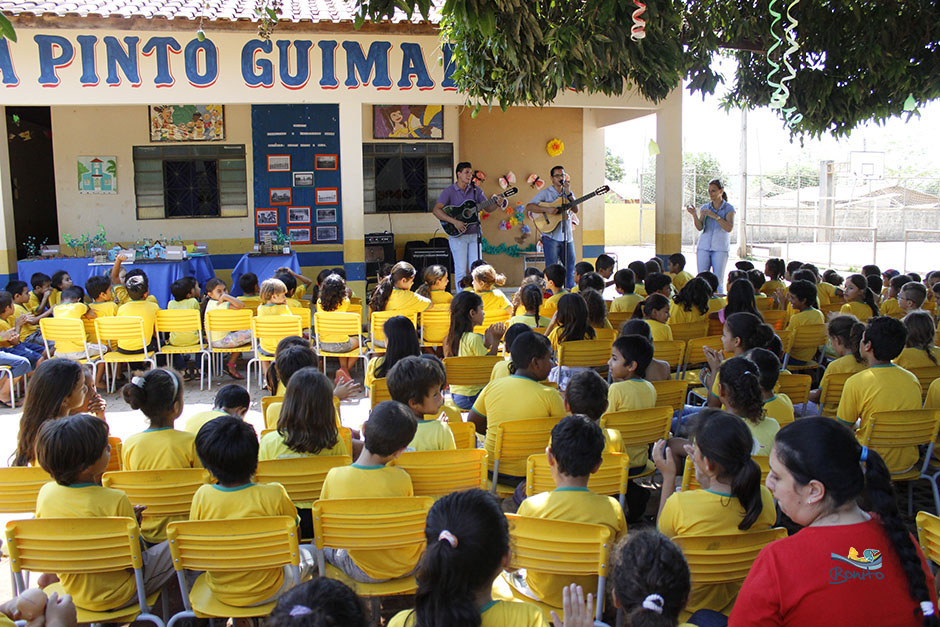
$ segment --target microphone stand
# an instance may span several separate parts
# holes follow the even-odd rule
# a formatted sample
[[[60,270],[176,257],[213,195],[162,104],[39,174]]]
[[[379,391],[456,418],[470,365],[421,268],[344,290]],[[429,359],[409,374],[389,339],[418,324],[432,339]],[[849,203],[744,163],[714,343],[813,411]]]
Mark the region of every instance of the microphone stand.
[[[565,266],[566,276],[566,289],[572,289],[567,286],[568,265],[571,261],[568,257],[568,251],[567,247],[568,241],[568,231],[565,223],[570,229],[570,218],[567,212],[568,201],[570,200],[570,193],[568,181],[563,181],[562,186],[562,194],[563,202],[559,210],[564,212],[564,218],[561,223],[563,238],[563,250],[560,256],[564,261],[563,265]]]
[[[482,221],[479,215],[479,211],[477,211],[476,216],[477,219],[476,224],[476,237],[477,259],[482,260]],[[471,178],[470,185],[473,189],[478,189],[475,183],[475,179]],[[469,264],[468,262],[468,274],[469,272]],[[479,201],[474,200],[475,204]]]

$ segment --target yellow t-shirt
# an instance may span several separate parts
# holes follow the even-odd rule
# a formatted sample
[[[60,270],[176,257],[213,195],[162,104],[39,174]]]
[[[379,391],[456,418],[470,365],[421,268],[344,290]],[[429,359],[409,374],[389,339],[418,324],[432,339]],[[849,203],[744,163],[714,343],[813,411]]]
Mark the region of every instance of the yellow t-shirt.
[[[471,332],[466,332],[461,337],[459,347],[458,356],[481,356],[489,354],[489,350],[486,348],[483,335]],[[451,393],[466,396],[472,396],[478,393],[484,386],[472,386],[450,385]]]
[[[940,379],[936,379],[930,386],[924,403],[924,409],[940,409]]]
[[[543,301],[543,305],[539,308],[540,315],[544,315],[551,318],[557,310],[558,302],[563,295],[570,293],[566,290],[561,290]]]
[[[112,301],[106,301],[102,302],[95,302],[88,305],[89,309],[95,312],[96,318],[107,317],[111,317],[117,315],[117,311],[118,305]],[[97,343],[97,338],[93,319],[85,319],[84,321],[87,337],[89,342]]]
[[[817,295],[820,305],[831,304],[839,298],[836,293],[838,288],[830,283],[823,281],[817,284]]]
[[[53,309],[53,318],[81,320],[83,316],[87,313],[88,307],[84,304],[79,302],[56,305]],[[56,343],[55,349],[57,353],[72,353],[85,351],[85,346],[74,342],[60,341]]]
[[[156,314],[160,306],[146,300],[141,301],[130,301],[119,306],[117,312],[117,316],[138,316],[142,319],[143,325],[143,329],[144,341],[149,344],[153,336]],[[118,342],[118,348],[130,351],[141,351],[143,347],[140,340],[127,340]]]
[[[454,296],[449,292],[445,290],[429,290],[429,295],[433,308],[440,309],[448,308]]]
[[[115,285],[112,285],[112,293],[118,305],[123,305],[129,302],[133,302],[130,298],[126,288],[123,284],[119,284]],[[148,294],[145,300],[159,306],[159,303],[156,297],[152,294]]]
[[[751,432],[752,436],[759,447],[757,451],[753,454],[759,456],[769,456],[771,450],[773,446],[774,439],[777,433],[780,429],[780,425],[773,417],[764,417],[761,421],[756,424],[749,420],[742,418],[742,419]]]
[[[487,291],[475,292],[480,296],[483,303],[483,307],[484,311],[494,311],[507,310],[511,311],[512,305],[508,298],[504,294],[501,290],[497,289]]]
[[[690,311],[686,311],[684,305],[680,305],[676,303],[672,303],[670,307],[670,313],[669,324],[678,324],[698,322],[706,318],[709,312],[707,311],[702,315],[697,307],[693,305]]]
[[[6,332],[12,328],[11,324],[6,320],[0,318],[0,333]],[[5,348],[11,346],[11,342],[6,340],[0,340],[0,347]],[[11,316],[9,321],[13,321],[13,317]]]
[[[49,297],[47,301],[49,307],[54,307],[60,304],[61,298],[61,291],[55,288],[52,288],[49,294]]]
[[[187,420],[185,427],[185,431],[196,435],[203,425],[218,417],[229,415],[226,412],[214,409],[211,410],[200,412],[193,415]]]
[[[196,345],[200,342],[199,333],[194,330],[189,332],[173,332],[169,333],[169,344],[176,347]],[[195,298],[189,298],[181,301],[173,300],[169,301],[167,305],[167,310],[177,310],[188,309],[198,311],[200,310],[200,302]]]
[[[875,315],[873,311],[866,303],[859,301],[854,301],[845,304],[840,308],[840,313],[853,315],[862,322],[865,322]]]
[[[348,298],[344,298],[337,306],[337,307],[331,311],[341,312],[347,312],[351,303]],[[316,305],[317,312],[322,312],[326,311],[323,307],[321,302],[318,298]]]
[[[32,311],[22,304],[13,304],[14,312],[11,319],[11,326],[15,324],[16,319],[24,315],[29,316],[34,315]],[[38,325],[24,322],[21,326],[19,335],[20,341],[24,341],[38,329]]]
[[[207,318],[209,312],[219,309],[229,309],[229,303],[225,301],[209,299],[206,304],[205,314]],[[213,331],[210,336],[212,342],[217,342],[226,336],[227,332]],[[208,325],[204,323],[207,329]]]
[[[67,487],[50,481],[39,490],[35,514],[37,518],[80,518],[119,517],[135,518],[133,507],[123,491],[107,488],[94,484],[73,484]],[[135,598],[136,589],[134,572],[124,571],[90,574],[60,574],[59,577],[66,593],[70,594],[76,606],[95,611],[103,611],[121,607]]]
[[[746,513],[738,500],[730,495],[700,489],[673,493],[667,500],[657,522],[658,530],[671,539],[681,535],[708,536],[748,533],[737,528]],[[728,613],[740,589],[740,582],[730,584],[700,585],[693,586],[685,611],[693,613],[699,609],[707,608]],[[764,486],[760,486],[762,511],[748,531],[757,531],[771,528],[777,519],[772,493]]]
[[[241,486],[229,488],[218,485],[204,485],[197,490],[193,498],[190,515],[191,520],[237,519],[270,516],[287,516],[296,519],[297,511],[283,486],[277,483],[263,484],[248,483]],[[283,583],[283,569],[279,567],[270,569],[255,568],[249,571],[206,573],[206,582],[216,598],[226,604],[242,607],[253,605],[270,598],[278,591]]]
[[[761,287],[759,291],[764,294],[770,297],[774,296],[777,289],[785,289],[786,287],[783,281],[779,280],[767,280]]]
[[[672,285],[677,292],[681,290],[688,281],[695,277],[688,272],[683,270],[677,273],[668,273],[666,274],[672,278]]]
[[[720,296],[715,296],[710,298],[708,302],[709,308],[709,313],[715,313],[719,311],[724,308],[727,304],[727,298]]]
[[[294,299],[301,300],[304,298],[307,292],[307,285],[304,283],[298,280],[295,290],[293,295]]]
[[[285,305],[290,308],[300,308],[305,306],[303,302],[298,298],[291,297],[287,297],[285,301]]]
[[[652,319],[646,319],[646,321],[649,326],[651,331],[652,341],[672,341],[673,339],[672,330],[668,325]]]
[[[622,411],[652,408],[656,406],[657,392],[653,384],[643,379],[632,379],[611,384],[608,393],[608,412]],[[647,465],[648,459],[648,446],[639,446],[627,447],[623,450],[629,455],[629,462],[631,467],[643,467]]]
[[[380,363],[384,362],[385,356],[383,355],[371,358],[369,361],[365,375],[364,382],[365,387],[370,390],[374,387],[374,383],[376,378],[375,372]]]
[[[491,372],[490,381],[501,378],[507,377],[511,375],[509,368],[511,361],[509,358],[496,363]]]
[[[908,370],[923,368],[932,368],[937,367],[940,362],[940,348],[931,345],[928,356],[928,351],[923,349],[911,347],[904,348],[899,356],[892,363]],[[933,356],[934,360],[932,361],[929,355]]]
[[[258,457],[259,461],[277,459],[303,457],[336,456],[350,455],[352,453],[347,450],[343,438],[337,432],[337,442],[332,447],[322,450],[316,454],[301,452],[291,449],[285,444],[285,437],[276,431],[271,431],[262,436],[259,446],[259,452]]]
[[[890,364],[873,366],[854,375],[846,381],[837,411],[838,419],[853,426],[857,419],[861,418],[861,428],[865,428],[868,420],[873,413],[881,411],[891,411],[921,408],[921,387],[916,377],[910,372],[899,366]],[[885,452],[882,456],[890,471],[894,474],[909,469],[919,458],[918,450],[915,446],[902,449],[893,449]]]
[[[39,307],[41,300],[41,296],[37,295],[36,292],[31,290],[29,293],[28,310],[33,313],[42,313],[37,311]],[[50,306],[49,304],[49,300],[47,299],[46,307]]]
[[[645,284],[641,283],[637,283],[635,286],[635,293],[641,296],[645,300],[648,294],[645,288]]]
[[[273,402],[269,404],[265,413],[265,429],[276,429],[280,415],[283,402]],[[340,402],[338,398],[334,396],[333,399],[334,410],[336,417],[336,421],[337,427],[341,427],[339,412]],[[278,395],[284,397],[284,391],[279,384]]]
[[[432,451],[455,450],[456,446],[453,434],[448,424],[436,419],[417,419],[417,430],[415,436],[405,449],[408,451]]]
[[[887,316],[898,319],[903,318],[906,313],[900,306],[897,298],[890,298],[882,301],[879,307],[881,315]]]
[[[537,321],[535,316],[523,314],[513,316],[506,322],[506,327],[519,323],[525,324],[531,328],[546,327],[550,321],[550,317],[546,317],[542,312],[540,307],[539,318]]]
[[[150,429],[131,436],[124,442],[122,449],[122,465],[124,470],[152,470],[202,467],[195,449],[195,434],[189,431],[179,431],[169,427]]]
[[[765,417],[775,419],[780,429],[794,421],[794,409],[791,399],[785,393],[779,393],[764,401]]]
[[[530,603],[511,601],[492,601],[480,608],[481,620],[481,627],[551,627],[538,607]],[[389,621],[387,627],[414,627],[416,618],[413,610],[402,610]]]
[[[838,358],[828,364],[823,374],[820,384],[820,390],[824,387],[828,377],[837,374],[854,374],[862,371],[868,368],[867,362],[857,362],[853,354],[849,354]],[[822,408],[823,415],[830,416],[835,416],[837,409],[837,405],[827,405]]]
[[[413,489],[411,479],[407,472],[401,468],[386,466],[366,466],[355,464],[331,469],[325,478],[321,493],[321,499],[373,497],[392,497],[413,496]],[[374,550],[350,550],[349,554],[355,564],[373,579],[391,579],[400,577],[412,571],[422,551],[420,547],[402,549]]]
[[[792,330],[796,329],[797,327],[825,323],[825,318],[820,310],[814,308],[810,308],[802,311],[796,312],[790,317],[787,329]],[[817,347],[808,347],[801,349],[791,349],[791,354],[792,358],[802,361],[810,361],[816,353]]]
[[[410,290],[406,290],[397,288],[393,288],[392,292],[386,304],[385,311],[394,311],[403,315],[422,312],[429,308],[432,305],[430,299],[421,296]]]
[[[626,312],[633,313],[638,305],[644,300],[642,297],[635,293],[627,293],[619,296],[612,301],[610,308],[610,313],[621,312]]]
[[[597,494],[585,488],[558,488],[550,492],[544,492],[525,499],[518,509],[518,514],[525,517],[606,525],[611,531],[610,545],[614,546],[620,538],[626,535],[627,526],[622,509],[617,500],[611,497]],[[586,591],[597,591],[597,576],[574,576],[556,575],[528,570],[526,574],[526,581],[531,591],[539,600],[557,607],[562,607],[562,589],[572,583],[579,585]]]
[[[236,298],[244,304],[246,308],[250,308],[256,310],[261,305],[260,296],[256,295],[243,295]]]
[[[484,447],[489,455],[489,464],[491,469],[493,464],[497,426],[508,421],[551,417],[561,419],[566,415],[563,400],[557,390],[521,375],[513,375],[490,382],[480,394],[473,406],[473,411],[487,419],[486,437]],[[517,476],[524,476],[526,472],[525,461],[510,461],[501,462],[500,473]]]

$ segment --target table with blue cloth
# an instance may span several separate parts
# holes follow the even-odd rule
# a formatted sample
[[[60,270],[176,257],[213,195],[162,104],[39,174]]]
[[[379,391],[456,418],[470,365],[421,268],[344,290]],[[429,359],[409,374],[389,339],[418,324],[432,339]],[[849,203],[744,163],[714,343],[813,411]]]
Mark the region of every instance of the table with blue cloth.
[[[215,276],[214,268],[208,255],[197,255],[178,262],[162,260],[135,262],[125,262],[121,265],[128,271],[139,267],[147,274],[150,292],[158,301],[161,308],[165,308],[172,297],[170,290],[172,283],[185,276],[194,276],[201,285]],[[110,275],[112,263],[94,263],[93,257],[66,257],[60,258],[17,261],[17,274],[19,279],[29,283],[31,275],[39,271],[50,276],[59,270],[67,271],[75,285],[82,287],[91,275]]]
[[[241,276],[248,273],[253,273],[257,276],[259,284],[263,281],[274,276],[277,269],[281,267],[286,267],[296,273],[300,273],[300,265],[298,261],[297,254],[292,252],[288,255],[281,254],[275,255],[260,255],[246,254],[241,257],[232,272],[232,284],[229,289],[229,293],[233,296],[241,296],[243,292],[238,283]]]

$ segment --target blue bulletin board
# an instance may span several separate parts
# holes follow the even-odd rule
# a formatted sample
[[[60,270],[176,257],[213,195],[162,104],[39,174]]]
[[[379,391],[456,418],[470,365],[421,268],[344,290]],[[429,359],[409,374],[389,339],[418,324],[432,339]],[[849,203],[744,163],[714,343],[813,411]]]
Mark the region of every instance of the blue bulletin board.
[[[342,241],[342,206],[340,162],[339,106],[330,104],[291,104],[287,105],[252,105],[255,241],[259,241],[264,230],[278,230],[288,235],[293,244],[334,244]]]

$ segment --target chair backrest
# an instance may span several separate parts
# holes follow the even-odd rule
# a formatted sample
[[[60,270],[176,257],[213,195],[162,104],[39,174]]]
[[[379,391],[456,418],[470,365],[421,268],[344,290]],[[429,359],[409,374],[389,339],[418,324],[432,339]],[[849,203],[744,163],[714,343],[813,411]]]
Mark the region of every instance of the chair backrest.
[[[718,318],[717,314],[712,313],[708,317],[708,326],[707,335],[721,335],[723,331],[723,327],[724,323]]]
[[[723,349],[722,337],[719,335],[694,338],[688,340],[684,358],[683,371],[693,365],[706,363],[705,355],[703,350],[705,346],[721,352]]]
[[[390,311],[372,311],[370,317],[370,326],[369,330],[371,342],[374,348],[377,342],[385,343],[384,325],[387,320],[392,317],[403,315],[411,320],[417,330],[418,326],[417,319],[417,314],[413,312],[407,313],[392,310]]]
[[[469,422],[457,422],[451,421],[448,424],[454,437],[457,449],[472,449],[476,447],[476,427],[475,423]]]
[[[667,380],[652,382],[657,394],[657,398],[656,402],[657,406],[669,406],[675,411],[680,411],[684,409],[688,386],[688,382],[683,380]]]
[[[203,485],[210,482],[209,472],[200,468],[186,469],[120,471],[106,472],[102,478],[102,486],[124,491],[132,505],[147,505],[142,514],[143,518],[154,517],[169,517],[180,516],[188,519],[194,493]]]
[[[916,516],[916,524],[918,541],[927,560],[936,564],[940,564],[940,517],[932,514],[926,511],[919,511]]]
[[[756,307],[762,314],[768,310],[772,310],[774,303],[772,296],[766,298],[755,298],[755,303]]]
[[[550,440],[552,428],[559,422],[560,418],[536,418],[538,419],[514,420],[504,422],[496,426],[494,447],[492,463],[517,461],[521,464],[525,462],[529,456],[543,453]]]
[[[392,400],[387,384],[387,379],[383,377],[374,380],[370,395],[370,408],[374,409],[380,402]]]
[[[485,332],[488,327],[494,324],[507,322],[512,316],[511,312],[504,309],[497,309],[495,310],[484,310],[484,323],[481,325],[476,325],[474,328],[474,332],[482,334]]]
[[[201,351],[203,347],[202,332],[202,324],[199,311],[194,309],[173,309],[165,310],[161,309],[156,312],[155,324],[155,328],[158,345],[158,350],[162,348],[160,333],[176,333],[195,332],[198,338],[198,343]]]
[[[612,312],[608,311],[607,317],[613,328],[619,333],[621,328],[626,321],[632,317],[633,312]]]
[[[940,366],[927,366],[929,367],[912,368],[908,370],[917,377],[922,389],[922,402],[926,397],[927,393],[931,384],[940,377]]]
[[[808,402],[813,378],[809,375],[793,374],[780,373],[775,392],[786,394],[794,404],[804,403]]]
[[[786,310],[767,310],[761,312],[764,319],[764,322],[768,324],[778,331],[783,329],[786,321]]]
[[[662,340],[653,342],[654,352],[654,358],[666,361],[672,369],[678,369],[682,365],[687,343],[680,340]]]
[[[315,501],[319,499],[323,483],[329,470],[338,466],[345,466],[353,463],[350,455],[344,456],[320,456],[287,458],[259,461],[254,480],[259,483],[267,483],[276,482],[283,485],[291,499],[296,503],[306,503]]]
[[[776,335],[780,338],[782,346],[784,353],[788,353],[792,347],[793,337],[793,330],[788,329],[775,330]]]
[[[694,466],[691,456],[687,456],[684,464],[683,473],[681,480],[681,490],[685,491],[689,490],[700,489],[700,485],[695,476]],[[761,456],[756,455],[751,457],[757,463],[760,468],[761,478],[761,485],[765,482],[770,469],[769,464],[769,456],[765,455]]]
[[[0,468],[0,513],[4,514],[13,513],[31,513],[35,511],[37,496],[42,486],[53,480],[51,476],[39,466],[30,467],[10,467]]]
[[[704,536],[678,536],[673,539],[680,548],[687,559],[691,573],[693,592],[698,586],[728,583],[742,583],[761,549],[773,541],[787,536],[786,530],[781,527],[758,531],[748,531],[736,534]],[[717,611],[723,608],[709,608]]]
[[[269,315],[271,316],[252,317],[250,322],[252,333],[252,341],[256,357],[264,356],[259,351],[259,347],[262,340],[269,342],[272,346],[276,346],[281,340],[287,337],[302,337],[303,330],[301,317],[296,315]],[[273,360],[273,356],[266,359]]]
[[[840,312],[843,302],[837,302],[824,305],[820,305],[819,309],[823,314],[826,318],[831,313],[835,312],[836,313]]]
[[[821,383],[821,393],[819,402],[821,414],[825,416],[835,416],[835,412],[838,406],[846,382],[854,373],[836,373],[828,376],[823,379]]]
[[[793,333],[793,340],[789,352],[797,349],[815,347],[826,344],[828,337],[827,324],[815,324],[799,326],[791,330]]]
[[[448,385],[473,386],[485,386],[489,381],[493,366],[504,358],[498,355],[485,355],[483,356],[476,356],[448,357],[443,360],[446,372],[446,377]]]
[[[321,549],[326,546],[341,547],[348,550],[363,549],[392,549],[410,547],[420,547],[422,551],[426,544],[424,531],[427,514],[433,502],[430,497],[393,497],[389,498],[370,498],[328,499],[316,501],[313,506],[313,518],[316,548]]]
[[[393,464],[404,469],[411,477],[415,496],[439,497],[455,492],[470,489],[485,489],[487,484],[487,453],[482,449],[459,449],[454,450],[438,451],[405,452],[395,459]]]
[[[103,316],[94,319],[97,344],[102,345],[107,345],[109,341],[135,341],[140,342],[142,346],[141,353],[145,358],[149,358],[148,343],[144,332],[143,319],[138,316],[125,316]]]
[[[698,338],[702,338],[708,336],[708,320],[704,319],[699,321],[685,323],[669,324],[674,340],[687,341]]]
[[[284,399],[284,396],[269,396],[265,397],[262,397],[261,402],[262,415],[266,417],[268,407],[273,403],[283,403]]]
[[[286,516],[172,522],[166,528],[174,570],[214,571],[253,571],[276,568],[288,565],[299,567],[299,537],[295,518]]]
[[[39,321],[39,325],[43,338],[46,350],[49,354],[53,354],[48,343],[66,342],[78,345],[84,347],[86,358],[91,359],[85,344],[87,340],[86,329],[85,325],[82,320],[70,318],[44,318]]]
[[[605,413],[601,418],[601,427],[617,429],[620,433],[625,447],[645,445],[651,444],[660,439],[668,438],[673,416],[673,408],[665,406],[659,406],[648,409],[632,410]]]
[[[318,354],[323,354],[319,346],[321,337],[358,336],[361,332],[361,319],[357,314],[348,312],[316,312],[313,317],[317,348]],[[363,349],[360,343],[360,354]]]
[[[598,471],[590,475],[587,487],[598,494],[613,495],[625,495],[629,476],[629,456],[624,453],[611,453],[605,452],[602,457],[602,461]],[[527,460],[526,483],[526,496],[532,496],[539,493],[554,490],[556,486],[552,477],[550,468],[546,455],[544,453],[529,456]]]
[[[439,346],[443,344],[444,339],[449,331],[451,319],[450,309],[428,309],[420,314],[419,318],[420,322],[420,336],[422,345],[429,346]]]
[[[109,436],[108,440],[111,450],[108,467],[106,468],[106,472],[118,471],[122,469],[122,443],[121,439],[114,436]]]
[[[595,339],[607,341],[611,345],[618,336],[616,331],[612,329],[602,328],[595,328]]]
[[[205,326],[207,334],[209,338],[209,349],[215,351],[221,351],[225,349],[215,349],[212,345],[212,337],[214,333],[221,333],[223,334],[235,331],[243,331],[252,329],[251,322],[254,317],[251,310],[247,308],[241,309],[218,309],[206,312],[205,317]]]
[[[559,343],[558,354],[558,365],[569,367],[604,367],[610,359],[611,343],[608,339],[594,339],[592,340],[568,341]]]
[[[312,318],[311,309],[308,307],[289,307],[289,312],[293,315],[300,317],[302,329],[303,329],[309,332],[311,330],[312,322]]]
[[[940,410],[928,409],[912,409],[910,410],[895,410],[873,413],[867,419],[863,420],[856,439],[863,445],[875,449],[884,459],[886,451],[922,445],[928,445],[925,463],[930,459],[933,446],[940,428]],[[907,468],[893,468],[889,466],[889,470],[894,473],[902,471]]]

